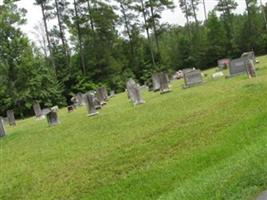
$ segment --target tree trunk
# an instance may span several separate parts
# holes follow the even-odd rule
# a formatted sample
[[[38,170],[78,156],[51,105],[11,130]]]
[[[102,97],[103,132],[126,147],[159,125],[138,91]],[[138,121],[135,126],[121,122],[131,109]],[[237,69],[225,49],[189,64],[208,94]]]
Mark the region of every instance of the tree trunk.
[[[55,0],[56,12],[58,23],[60,33],[60,37],[63,47],[65,56],[68,57],[69,57],[69,56],[65,40],[65,37],[62,25],[59,8],[58,4],[58,0]]]
[[[41,7],[43,19],[45,30],[46,38],[48,43],[48,47],[50,55],[52,65],[55,71],[56,71],[56,68],[53,54],[52,50],[51,43],[49,36],[48,28],[47,23],[47,19],[45,13],[45,7],[44,3],[39,4],[41,5]]]
[[[194,0],[191,0],[191,4],[193,11],[193,13],[196,25],[198,25],[198,22],[195,8],[194,4]]]
[[[149,0],[150,4],[150,9],[152,17],[152,22],[153,30],[155,38],[157,49],[158,54],[160,51],[159,42],[157,32],[155,21],[154,14],[154,8],[152,4],[152,2],[153,1]]]
[[[141,4],[141,7],[144,20],[145,27],[146,31],[147,37],[149,44],[150,51],[153,65],[154,69],[156,67],[154,55],[152,48],[150,35],[148,26],[147,25],[147,19],[145,11],[144,3],[143,0],[140,0]]]
[[[129,38],[130,45],[132,56],[134,55],[134,50],[132,42],[132,37],[130,31],[129,24],[125,11],[125,9],[121,2],[120,1],[121,12],[122,12],[125,24],[126,31]]]
[[[85,62],[84,55],[82,41],[82,37],[81,33],[80,24],[78,20],[79,20],[78,12],[77,9],[77,5],[76,0],[74,0],[74,6],[76,21],[78,35],[79,49],[80,53],[79,51],[80,55],[80,63],[81,69],[84,75],[86,72]]]
[[[207,20],[207,16],[206,5],[205,0],[203,0],[203,6],[204,10],[205,20]]]

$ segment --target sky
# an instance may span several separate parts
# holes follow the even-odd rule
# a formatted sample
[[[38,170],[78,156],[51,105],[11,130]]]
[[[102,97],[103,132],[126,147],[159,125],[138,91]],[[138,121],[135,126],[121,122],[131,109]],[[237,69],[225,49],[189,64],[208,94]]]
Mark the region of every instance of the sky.
[[[27,24],[22,27],[21,28],[23,32],[27,34],[30,39],[34,41],[36,40],[36,36],[34,33],[34,26],[36,26],[42,19],[41,10],[39,6],[34,5],[34,0],[21,0],[18,4],[19,7],[24,8],[28,11],[26,16],[27,20]],[[178,4],[178,0],[174,1],[176,7],[175,9],[171,11],[172,10],[165,11],[163,12],[161,21],[166,22],[170,24],[184,25],[185,21],[185,18],[180,9]],[[205,0],[207,12],[211,11],[215,6],[217,4],[217,0]],[[238,13],[243,13],[245,10],[245,0],[236,0],[236,1],[239,5],[236,11]],[[199,6],[198,15],[198,19],[200,20],[204,20],[204,11],[202,1],[204,0],[200,0],[201,4]],[[3,0],[0,0],[0,4],[3,4]],[[264,4],[267,0],[263,0]]]

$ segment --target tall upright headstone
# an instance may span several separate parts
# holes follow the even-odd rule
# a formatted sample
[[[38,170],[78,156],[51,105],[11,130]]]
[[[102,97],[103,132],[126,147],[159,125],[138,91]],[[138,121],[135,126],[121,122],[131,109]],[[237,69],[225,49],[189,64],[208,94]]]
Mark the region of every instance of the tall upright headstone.
[[[88,116],[94,116],[98,114],[97,110],[96,109],[94,98],[94,94],[93,94],[89,92],[86,94],[87,109],[88,111]]]
[[[184,84],[185,82],[184,88],[192,87],[193,86],[203,83],[203,80],[202,75],[200,70],[195,69],[187,70],[187,69],[183,71],[184,79]]]
[[[154,93],[155,92],[160,90],[160,77],[158,73],[156,73],[152,75],[153,89]]]
[[[44,109],[42,111],[43,115],[45,115],[47,119],[47,121],[49,125],[50,126],[54,126],[59,124],[60,123],[58,118],[57,111],[53,109],[49,108]]]
[[[104,88],[97,88],[96,91],[96,96],[101,105],[105,105],[106,103],[105,99],[106,99],[103,89]]]
[[[86,105],[85,98],[85,94],[84,94],[80,92],[76,94],[76,99],[78,107],[79,106],[85,106]]]
[[[4,121],[2,117],[0,117],[0,138],[5,136],[6,134],[5,128],[4,125]]]
[[[246,67],[247,65],[247,73],[249,78],[256,77],[256,71],[255,66],[253,60],[249,59],[247,62]]]
[[[159,74],[160,82],[160,93],[163,94],[169,92],[170,92],[169,84],[168,79],[169,81],[168,76],[166,73],[162,72]]]
[[[108,101],[109,97],[108,96],[108,92],[106,88],[104,87],[101,88],[101,89],[103,97],[105,101]]]
[[[249,59],[253,61],[254,65],[256,64],[256,60],[255,53],[252,51],[248,52],[244,52],[241,56],[241,58],[245,58]]]
[[[231,60],[229,70],[230,76],[235,76],[239,75],[243,73],[246,73],[247,71],[246,62],[247,64],[248,60],[247,58],[239,58]]]
[[[33,104],[33,108],[36,118],[41,118],[43,116],[42,113],[41,107],[39,103],[40,102],[35,101]]]
[[[16,122],[14,114],[14,111],[12,110],[8,110],[6,114],[7,114],[8,122],[10,126],[16,126]]]
[[[130,98],[134,105],[144,104],[145,102],[142,98],[140,92],[138,85],[137,85],[133,79],[129,79],[126,85],[128,94],[129,99]]]

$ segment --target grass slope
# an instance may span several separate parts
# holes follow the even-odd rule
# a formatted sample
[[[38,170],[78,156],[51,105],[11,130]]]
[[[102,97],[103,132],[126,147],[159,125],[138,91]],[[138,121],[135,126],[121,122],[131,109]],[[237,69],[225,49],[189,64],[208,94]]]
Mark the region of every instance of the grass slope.
[[[156,93],[145,93],[144,97],[147,103],[138,107],[134,107],[129,103],[125,94],[121,94],[112,99],[96,118],[87,118],[85,108],[79,108],[76,112],[68,114],[65,109],[61,110],[59,116],[62,123],[58,126],[49,128],[46,121],[37,121],[33,118],[17,122],[17,127],[8,128],[8,136],[0,140],[0,199],[6,200],[19,199],[31,200],[42,199],[76,199],[161,199],[186,199],[190,200],[203,199],[255,199],[258,193],[267,188],[267,57],[260,57],[258,77],[250,80],[243,76],[231,79],[209,80],[203,85],[185,90],[181,89],[182,81],[176,81],[172,83],[172,92],[164,95]]]

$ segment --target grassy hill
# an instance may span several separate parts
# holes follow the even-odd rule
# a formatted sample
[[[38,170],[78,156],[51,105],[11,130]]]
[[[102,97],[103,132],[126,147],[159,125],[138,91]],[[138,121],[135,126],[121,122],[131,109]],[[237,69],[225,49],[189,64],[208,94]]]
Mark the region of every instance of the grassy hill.
[[[164,95],[157,93],[143,93],[146,104],[134,107],[128,102],[126,94],[121,94],[112,99],[96,118],[88,118],[85,107],[79,108],[76,112],[68,114],[66,109],[61,109],[59,115],[61,124],[55,127],[48,127],[46,121],[37,121],[33,118],[17,122],[17,127],[7,128],[8,134],[5,138],[0,139],[0,199],[7,200],[26,199],[24,200],[49,199],[71,200],[102,199],[140,200],[147,199],[186,199],[190,200],[207,199],[254,199],[259,193],[267,188],[267,57],[260,57],[258,77],[253,79],[248,79],[245,75],[230,79],[211,80],[210,75],[203,85],[185,90],[181,88],[182,81],[172,81],[172,92]],[[212,74],[214,68],[206,73]]]

